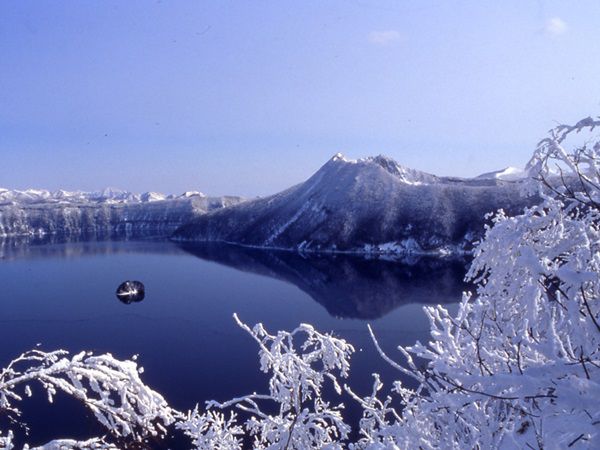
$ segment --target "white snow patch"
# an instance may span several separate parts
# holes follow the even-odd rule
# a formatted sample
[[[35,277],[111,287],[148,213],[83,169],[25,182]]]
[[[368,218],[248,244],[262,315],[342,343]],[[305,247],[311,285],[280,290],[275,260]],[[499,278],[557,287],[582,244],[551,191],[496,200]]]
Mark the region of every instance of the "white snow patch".
[[[478,179],[492,179],[508,181],[515,181],[524,179],[528,177],[528,175],[526,171],[522,169],[514,167],[508,167],[503,169],[496,171],[485,173],[480,175],[475,178]]]

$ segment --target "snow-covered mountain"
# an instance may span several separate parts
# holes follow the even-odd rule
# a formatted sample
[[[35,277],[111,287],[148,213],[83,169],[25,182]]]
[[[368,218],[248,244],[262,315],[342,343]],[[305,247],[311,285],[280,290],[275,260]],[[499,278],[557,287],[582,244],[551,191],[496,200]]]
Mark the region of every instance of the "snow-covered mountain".
[[[168,196],[154,192],[139,194],[112,188],[108,188],[98,192],[69,191],[61,190],[53,191],[30,189],[22,191],[16,190],[0,189],[0,237],[58,235],[65,237],[89,237],[100,238],[147,235],[168,236],[178,227],[201,214],[240,202],[240,197],[207,197],[199,193],[192,195],[185,193],[179,196]]]
[[[249,246],[294,249],[305,251],[348,251],[382,253],[448,253],[469,251],[474,240],[481,236],[484,228],[485,214],[503,208],[508,214],[516,214],[539,199],[521,195],[521,181],[506,180],[495,176],[468,179],[440,177],[404,167],[388,157],[381,156],[349,161],[339,154],[331,159],[308,180],[273,196],[246,202],[198,217],[175,231],[174,239],[182,240],[226,242]]]
[[[39,189],[17,190],[11,190],[0,187],[0,206],[4,206],[8,204],[17,205],[21,205],[37,203],[61,203],[70,204],[86,202],[118,204],[148,202],[163,200],[167,199],[186,198],[196,196],[205,197],[205,195],[197,191],[189,191],[177,196],[164,194],[156,192],[147,192],[139,194],[115,188],[109,187],[99,191],[88,192],[82,191],[70,191],[62,190],[52,191]]]

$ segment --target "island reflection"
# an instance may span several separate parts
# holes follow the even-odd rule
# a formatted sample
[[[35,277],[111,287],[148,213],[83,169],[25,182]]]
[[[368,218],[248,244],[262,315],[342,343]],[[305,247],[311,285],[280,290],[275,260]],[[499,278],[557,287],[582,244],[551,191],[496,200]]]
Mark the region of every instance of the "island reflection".
[[[471,287],[463,281],[467,268],[467,260],[453,260],[430,257],[414,257],[399,261],[368,258],[358,255],[334,254],[300,254],[295,252],[255,249],[223,244],[208,243],[196,244],[179,244],[183,250],[199,258],[244,271],[275,278],[295,285],[324,307],[332,316],[340,318],[370,320],[382,317],[400,306],[413,303],[428,304],[457,303],[463,292]]]

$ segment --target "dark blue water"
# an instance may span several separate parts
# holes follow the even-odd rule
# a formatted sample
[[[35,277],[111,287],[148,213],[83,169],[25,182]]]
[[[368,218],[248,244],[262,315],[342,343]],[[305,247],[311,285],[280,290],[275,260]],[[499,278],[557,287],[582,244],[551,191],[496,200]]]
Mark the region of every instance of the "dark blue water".
[[[136,242],[72,243],[12,247],[5,243],[0,264],[0,366],[4,367],[12,358],[40,343],[44,350],[65,349],[74,352],[85,350],[111,353],[121,359],[138,354],[145,382],[163,394],[173,407],[186,410],[209,399],[224,400],[247,393],[267,391],[267,377],[258,370],[257,347],[253,340],[235,325],[231,315],[235,312],[249,325],[262,321],[269,330],[291,329],[304,321],[322,331],[331,331],[349,341],[356,347],[349,384],[358,392],[367,393],[372,385],[371,373],[380,372],[387,383],[395,379],[404,379],[376,355],[365,324],[372,324],[385,350],[392,356],[400,357],[394,347],[428,340],[428,323],[422,309],[423,304],[445,303],[450,305],[458,301],[463,289],[464,263],[431,259],[407,261],[403,263],[347,256],[311,257],[283,252],[266,252],[219,246],[182,247],[170,242]],[[56,437],[89,437],[99,432],[94,420],[75,404],[66,401],[50,407],[37,388],[38,395],[24,403],[27,421],[33,430],[27,440],[30,444],[39,444]],[[145,299],[140,303],[122,304],[115,295],[115,288],[126,279],[142,280],[146,287]],[[347,411],[349,423],[355,425],[357,410],[351,406]]]

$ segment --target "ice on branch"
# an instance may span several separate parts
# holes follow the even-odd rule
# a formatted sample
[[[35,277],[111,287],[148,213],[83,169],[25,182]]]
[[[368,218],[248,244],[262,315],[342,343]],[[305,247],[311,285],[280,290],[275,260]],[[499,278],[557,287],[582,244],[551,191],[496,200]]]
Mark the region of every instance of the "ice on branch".
[[[528,165],[528,170],[553,197],[569,201],[575,201],[581,204],[592,204],[597,210],[600,203],[600,139],[592,134],[596,128],[600,126],[600,118],[587,117],[574,125],[561,125],[550,131],[550,136],[540,141],[536,150]],[[570,137],[579,138],[580,143],[570,152],[564,147]],[[585,136],[580,133],[584,132]]]
[[[268,393],[262,394],[255,393],[233,399],[224,403],[208,402],[208,411],[202,414],[195,408],[177,427],[183,429],[193,440],[197,449],[242,449],[241,436],[244,432],[252,440],[252,447],[256,449],[297,449],[320,448],[341,449],[340,441],[347,438],[350,428],[343,420],[341,415],[342,405],[333,406],[322,398],[322,391],[325,381],[329,380],[337,392],[341,393],[338,376],[347,377],[349,372],[349,359],[354,350],[352,346],[341,339],[317,332],[312,326],[303,324],[291,332],[281,331],[271,336],[260,323],[251,329],[234,315],[236,322],[258,343],[261,371],[270,374]],[[246,419],[240,423],[235,415],[226,416],[214,409],[221,410],[237,409]]]
[[[30,396],[37,387],[41,387],[51,403],[59,391],[81,401],[94,415],[112,437],[141,441],[147,435],[155,436],[164,434],[167,426],[175,421],[174,413],[162,396],[145,385],[140,378],[140,369],[134,361],[119,361],[108,354],[98,355],[82,352],[71,357],[66,351],[61,350],[47,353],[39,350],[30,350],[10,362],[8,366],[0,371],[0,414],[6,414],[16,422],[21,415],[18,403],[25,395]],[[44,449],[61,448],[77,448],[79,443],[68,440],[56,440],[38,448]],[[0,435],[0,448],[11,448],[11,431],[6,438]],[[96,448],[115,448],[101,439],[95,439]]]
[[[79,441],[71,439],[59,439],[51,441],[41,446],[31,448],[26,445],[23,450],[120,450],[116,445],[107,442],[101,438],[93,438],[85,441]]]
[[[2,434],[2,431],[0,431],[0,449],[3,450],[12,450],[14,449],[13,440],[14,435],[13,435],[12,431],[10,431],[5,435]]]

